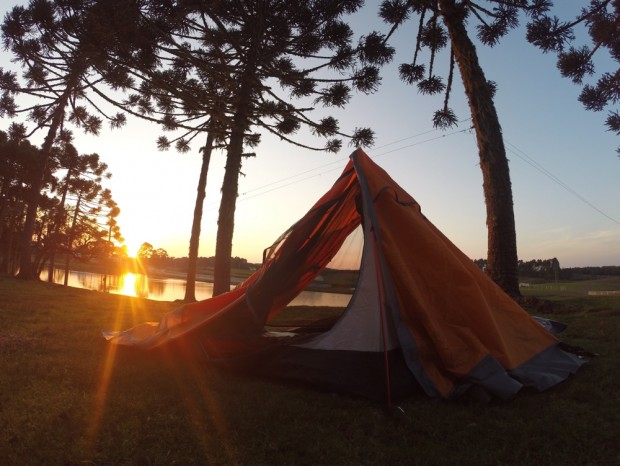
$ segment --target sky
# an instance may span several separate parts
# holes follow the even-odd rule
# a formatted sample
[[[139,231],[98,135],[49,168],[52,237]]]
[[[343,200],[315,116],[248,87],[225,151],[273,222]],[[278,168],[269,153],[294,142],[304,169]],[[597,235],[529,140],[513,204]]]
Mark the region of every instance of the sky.
[[[559,75],[553,55],[545,55],[525,41],[523,28],[511,32],[496,48],[478,47],[480,61],[487,78],[498,83],[495,101],[510,164],[519,260],[558,258],[562,267],[620,265],[620,159],[615,152],[620,140],[604,126],[606,112],[587,112],[577,100],[581,88]],[[331,112],[339,121],[343,131],[369,126],[376,132],[375,145],[363,149],[419,202],[426,217],[472,259],[486,257],[487,243],[486,215],[477,147],[460,76],[456,74],[451,106],[461,121],[457,128],[443,132],[432,128],[432,113],[441,107],[443,96],[425,97],[398,79],[397,65],[411,60],[415,32],[412,24],[396,34],[393,44],[398,51],[393,62],[382,70],[382,85],[373,95],[356,94],[346,108]],[[96,152],[108,166],[113,178],[105,182],[122,211],[117,220],[131,254],[145,241],[175,257],[187,256],[201,158],[199,152],[200,140],[188,154],[157,150],[156,139],[162,132],[153,124],[133,119],[121,130],[104,129],[98,137],[86,136],[75,130],[75,145],[81,154]],[[259,263],[263,250],[298,219],[329,189],[344,167],[353,148],[345,144],[339,155],[304,150],[265,133],[255,157],[244,161],[237,205],[233,254]],[[218,206],[225,162],[224,153],[215,153],[210,167],[203,219],[199,256],[214,256]],[[376,2],[367,2],[367,8],[351,20],[354,30],[365,31],[384,28],[375,16]],[[598,71],[616,70],[610,58],[603,56],[596,62]],[[7,52],[0,52],[0,67],[17,71]],[[561,3],[562,13],[569,13],[584,2]],[[448,56],[442,56],[435,62],[438,70],[447,70]],[[0,119],[0,130],[7,130],[9,122]],[[5,2],[0,9],[3,18],[8,8]],[[303,142],[313,142],[311,137],[302,136]]]

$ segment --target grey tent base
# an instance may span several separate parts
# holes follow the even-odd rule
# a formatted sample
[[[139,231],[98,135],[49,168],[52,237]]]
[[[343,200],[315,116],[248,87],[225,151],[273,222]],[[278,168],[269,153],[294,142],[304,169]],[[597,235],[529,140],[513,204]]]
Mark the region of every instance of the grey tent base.
[[[400,349],[391,350],[386,353],[374,352],[311,349],[285,344],[268,348],[254,355],[234,360],[221,361],[225,365],[239,368],[246,372],[278,380],[311,386],[325,391],[358,396],[379,402],[394,402],[413,395],[425,393],[407,365]],[[585,360],[562,350],[557,345],[553,345],[512,371],[507,371],[491,356],[484,359],[470,372],[469,376],[458,383],[449,398],[458,398],[465,395],[471,388],[483,389],[491,398],[509,399],[524,388],[544,391],[565,380],[571,374],[575,373]]]
[[[336,350],[320,350],[289,346],[275,348],[253,365],[247,364],[251,372],[271,378],[299,383],[317,388],[325,391],[353,395],[380,402],[398,400],[423,391],[406,365],[402,352],[398,349],[386,353]],[[386,375],[386,359],[389,370]],[[390,387],[389,396],[386,389]]]
[[[508,399],[515,395],[525,387],[540,392],[548,389],[567,379],[570,375],[575,373],[586,361],[573,354],[564,351],[556,344],[542,351],[520,366],[510,371],[506,371],[497,360],[489,356],[481,361],[470,373],[466,380],[455,389],[452,395],[456,397],[474,385],[483,388],[488,394],[501,399]]]

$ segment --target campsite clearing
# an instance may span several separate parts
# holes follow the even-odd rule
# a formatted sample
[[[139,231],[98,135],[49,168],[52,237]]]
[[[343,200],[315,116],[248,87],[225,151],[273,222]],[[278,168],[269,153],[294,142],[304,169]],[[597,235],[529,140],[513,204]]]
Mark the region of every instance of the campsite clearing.
[[[567,290],[579,286],[585,293],[573,294],[551,289],[542,294],[531,288],[527,294],[554,300],[543,316],[569,323],[562,340],[600,354],[570,379],[546,393],[522,393],[510,401],[486,404],[435,401],[425,397],[411,397],[399,403],[405,414],[396,418],[386,414],[383,406],[360,399],[324,393],[309,388],[285,385],[212,368],[203,363],[107,344],[100,335],[101,329],[124,328],[149,320],[158,320],[177,305],[40,283],[23,282],[0,275],[0,464],[401,464],[414,462],[418,464],[617,464],[620,460],[616,426],[620,425],[620,375],[620,297],[587,295],[588,289],[597,289],[599,281],[567,283]]]

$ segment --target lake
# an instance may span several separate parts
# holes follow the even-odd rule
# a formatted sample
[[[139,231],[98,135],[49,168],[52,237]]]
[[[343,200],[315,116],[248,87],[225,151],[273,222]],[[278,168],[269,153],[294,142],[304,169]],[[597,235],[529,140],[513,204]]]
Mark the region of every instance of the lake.
[[[129,296],[145,298],[161,301],[169,301],[180,300],[184,299],[186,281],[182,279],[166,278],[153,278],[143,274],[131,273],[120,275],[106,275],[91,272],[69,271],[68,286]],[[346,307],[351,298],[351,294],[331,293],[312,291],[304,291],[290,304],[294,305]],[[197,282],[195,288],[197,300],[202,300],[212,297],[213,284],[208,282]],[[64,270],[54,269],[53,282],[60,284],[64,283]],[[43,271],[40,276],[41,280],[47,281],[48,271]]]

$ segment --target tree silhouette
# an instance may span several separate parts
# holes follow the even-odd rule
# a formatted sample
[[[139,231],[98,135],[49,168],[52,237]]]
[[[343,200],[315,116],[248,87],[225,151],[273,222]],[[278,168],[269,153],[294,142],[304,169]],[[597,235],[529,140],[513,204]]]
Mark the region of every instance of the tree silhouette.
[[[25,213],[25,202],[32,179],[40,158],[40,149],[34,146],[27,140],[12,140],[5,132],[0,132],[0,269],[6,273],[13,274],[17,266],[18,257],[16,244],[21,230]]]
[[[399,70],[401,79],[410,84],[416,84],[419,92],[425,94],[444,94],[443,105],[433,115],[433,126],[444,129],[457,125],[457,118],[449,103],[453,84],[454,68],[458,67],[468,101],[478,144],[485,202],[488,233],[488,252],[486,272],[511,296],[519,296],[517,268],[518,263],[512,192],[508,163],[499,121],[493,100],[496,84],[487,80],[479,62],[477,52],[468,28],[469,22],[476,22],[475,35],[483,45],[494,47],[510,30],[519,25],[519,18],[522,13],[528,18],[527,39],[545,51],[557,51],[560,55],[559,66],[563,73],[577,80],[590,70],[591,51],[587,49],[573,49],[564,53],[564,46],[573,39],[572,28],[581,22],[587,22],[596,43],[618,51],[618,34],[613,32],[612,20],[605,10],[611,1],[593,0],[572,23],[564,23],[549,14],[554,2],[547,0],[496,0],[474,1],[440,0],[383,0],[379,14],[391,27],[390,36],[412,17],[417,18],[417,30],[412,62],[401,64]],[[586,86],[581,97],[592,105],[597,100],[596,96],[605,96],[604,102],[614,102],[618,99],[610,91],[609,78],[596,89]],[[440,51],[450,46],[446,81],[437,71],[437,59]],[[618,131],[620,124],[617,114],[612,113],[608,119],[609,127]],[[422,53],[428,50],[428,67]]]
[[[224,109],[231,96],[223,82],[223,75],[212,73],[213,62],[200,56],[200,49],[194,52],[185,45],[177,43],[173,32],[170,37],[171,45],[162,48],[168,54],[161,59],[162,67],[141,77],[143,84],[127,100],[127,105],[149,120],[159,122],[164,131],[177,133],[172,139],[165,135],[160,136],[157,141],[157,145],[160,150],[166,150],[173,145],[179,152],[184,153],[190,151],[190,144],[195,138],[206,134],[206,143],[200,149],[202,161],[198,181],[189,245],[185,293],[184,301],[190,302],[195,301],[195,284],[203,208],[206,195],[207,177],[213,150],[226,146],[228,118]],[[183,37],[187,36],[188,32],[184,32]],[[199,57],[192,56],[197,52]]]
[[[15,125],[13,133],[25,138],[40,130],[46,131],[41,150],[41,158],[28,201],[28,209],[22,235],[19,278],[34,278],[31,260],[32,239],[45,170],[54,144],[58,142],[71,143],[72,133],[64,126],[68,123],[88,133],[98,134],[105,118],[113,129],[122,126],[127,118],[121,113],[109,113],[92,99],[93,94],[109,101],[110,89],[121,90],[131,82],[130,77],[114,63],[129,57],[145,66],[153,65],[155,58],[151,51],[157,43],[156,38],[145,33],[154,29],[139,29],[141,14],[139,0],[79,1],[73,2],[46,0],[31,0],[26,7],[16,6],[5,17],[2,27],[3,46],[12,52],[14,61],[22,66],[24,85],[20,84],[14,73],[0,69],[0,116],[14,117],[25,113],[34,126],[28,131],[24,124]],[[15,95],[29,96],[28,106],[19,109],[14,100]],[[141,35],[135,31],[146,32]]]
[[[72,258],[76,257],[84,261],[97,257],[103,257],[107,247],[107,240],[108,232],[100,223],[99,219],[102,210],[111,198],[109,190],[102,189],[101,185],[94,181],[88,180],[78,185],[75,203],[70,210],[71,218],[68,228],[65,249],[65,263],[64,286],[68,284],[69,271]]]
[[[202,60],[219,65],[210,71],[218,77],[218,84],[231,92],[231,100],[223,107],[228,134],[225,171],[219,215],[216,249],[214,295],[229,291],[234,216],[241,166],[246,147],[254,147],[259,141],[261,128],[291,143],[316,150],[338,151],[342,144],[338,136],[348,136],[354,145],[366,145],[372,142],[372,130],[357,128],[350,134],[341,133],[337,120],[329,116],[316,120],[311,117],[313,108],[318,105],[343,107],[350,100],[352,88],[365,92],[375,91],[378,80],[378,71],[372,64],[374,56],[366,55],[364,64],[355,61],[359,49],[352,47],[352,31],[341,18],[346,14],[354,12],[361,6],[359,1],[271,1],[256,0],[236,4],[212,3],[197,3],[187,17],[200,32],[201,46],[197,52]],[[313,135],[329,139],[324,146],[317,147],[302,143],[295,136],[302,128],[308,128]],[[376,39],[370,36],[364,39],[362,46]],[[391,51],[384,46],[383,52],[388,55]]]
[[[49,228],[46,251],[48,263],[48,281],[53,281],[53,271],[55,267],[56,252],[67,246],[62,243],[65,235],[67,213],[66,204],[69,195],[81,191],[85,185],[93,184],[98,185],[104,178],[108,179],[112,176],[107,170],[107,165],[101,162],[98,153],[79,155],[77,149],[71,144],[64,144],[56,150],[57,170],[64,170],[64,175],[55,188],[60,197],[56,210]],[[107,203],[108,201],[105,197],[102,202]]]
[[[595,83],[584,83],[584,79],[590,78],[596,74],[595,56],[606,50],[616,66],[620,61],[620,2],[608,0],[591,0],[587,7],[583,7],[578,17],[570,21],[563,21],[551,14],[549,10],[540,12],[527,27],[527,40],[545,52],[556,53],[558,57],[557,66],[562,76],[569,78],[576,84],[583,85],[579,100],[587,110],[596,111],[609,110],[605,123],[609,130],[620,136],[620,115],[617,110],[609,109],[610,105],[616,105],[620,100],[620,69],[602,71]],[[572,45],[577,38],[574,28],[579,25],[585,26],[592,43],[579,46]],[[620,158],[620,146],[616,151]]]
[[[155,250],[155,249],[152,244],[151,244],[147,242],[143,242],[139,248],[136,255],[136,258],[140,260],[146,260],[150,259],[153,254]]]
[[[197,136],[206,134],[207,142],[201,149],[203,160],[198,186],[190,243],[186,301],[194,300],[193,287],[208,167],[213,149],[222,148],[227,154],[225,176],[222,187],[222,200],[218,222],[215,294],[228,290],[230,283],[230,266],[235,207],[242,160],[260,142],[261,132],[267,131],[292,144],[315,150],[338,151],[342,145],[341,137],[346,137],[356,144],[370,144],[373,132],[366,128],[358,128],[349,134],[342,132],[335,118],[327,116],[312,118],[315,106],[344,106],[350,98],[352,88],[366,92],[373,92],[378,82],[378,72],[372,64],[373,56],[365,56],[365,62],[358,67],[355,58],[359,50],[352,48],[352,33],[348,25],[341,21],[341,15],[356,11],[360,2],[293,2],[257,0],[234,5],[184,1],[175,12],[170,35],[160,46],[160,69],[141,76],[140,83],[126,101],[127,107],[136,114],[160,123],[165,131],[174,132],[174,136],[163,135],[158,140],[158,148],[166,149],[172,146],[185,153]],[[316,136],[327,139],[324,145],[309,145],[295,135],[304,127]],[[360,45],[379,40],[369,36]],[[383,46],[381,50],[389,56],[390,48]]]

